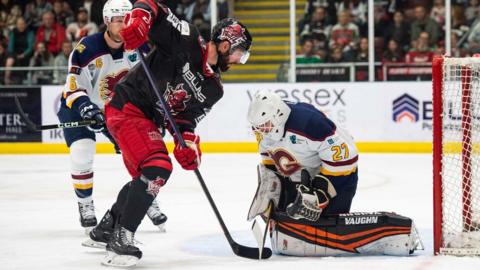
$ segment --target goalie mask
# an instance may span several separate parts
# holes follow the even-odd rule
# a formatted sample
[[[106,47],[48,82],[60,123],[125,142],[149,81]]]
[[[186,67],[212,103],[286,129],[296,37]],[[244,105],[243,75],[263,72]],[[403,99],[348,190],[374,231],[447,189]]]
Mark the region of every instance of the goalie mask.
[[[251,125],[253,130],[265,137],[277,141],[283,137],[284,133],[284,126],[289,116],[291,109],[278,95],[269,91],[263,90],[256,93],[252,101],[249,106],[247,118]]]

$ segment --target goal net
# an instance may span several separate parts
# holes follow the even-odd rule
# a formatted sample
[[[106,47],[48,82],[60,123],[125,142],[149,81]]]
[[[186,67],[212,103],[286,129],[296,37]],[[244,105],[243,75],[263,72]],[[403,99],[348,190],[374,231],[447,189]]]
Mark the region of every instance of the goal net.
[[[436,57],[433,62],[432,76],[433,82],[433,159],[434,181],[434,254],[471,255],[480,255],[480,58],[458,58]]]

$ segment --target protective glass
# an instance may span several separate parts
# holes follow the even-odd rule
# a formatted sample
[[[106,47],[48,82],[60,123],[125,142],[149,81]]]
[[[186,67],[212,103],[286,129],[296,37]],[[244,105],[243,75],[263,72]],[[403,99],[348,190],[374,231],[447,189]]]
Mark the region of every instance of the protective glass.
[[[241,64],[245,64],[248,60],[250,55],[250,52],[242,49],[243,48],[236,48],[230,55],[235,59],[239,59],[239,63]]]

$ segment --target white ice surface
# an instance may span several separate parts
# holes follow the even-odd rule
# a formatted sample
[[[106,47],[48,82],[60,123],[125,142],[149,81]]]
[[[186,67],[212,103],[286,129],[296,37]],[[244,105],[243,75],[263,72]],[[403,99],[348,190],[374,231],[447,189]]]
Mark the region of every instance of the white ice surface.
[[[362,257],[295,258],[275,255],[264,261],[249,260],[235,256],[232,252],[193,172],[183,171],[175,162],[174,172],[168,183],[159,193],[161,207],[168,216],[167,234],[160,234],[147,218],[141,224],[136,236],[143,244],[141,248],[144,254],[136,269],[177,269],[181,270],[202,269],[231,269],[235,270],[256,269],[321,269],[330,270],[379,269],[383,270],[404,269],[418,270],[435,269],[480,269],[480,258],[432,257],[432,176],[431,155],[398,155],[362,154],[359,160],[359,186],[353,204],[352,211],[392,211],[413,218],[419,230],[426,249],[408,257],[390,257],[384,256]],[[80,243],[86,238],[79,224],[76,202],[69,175],[69,155],[0,155],[0,269],[107,269],[99,264],[105,251],[82,247]],[[250,231],[251,224],[245,220],[256,185],[256,165],[259,160],[255,154],[205,154],[200,170],[227,226],[237,242],[255,247],[255,241]],[[129,178],[119,155],[97,155],[95,162],[94,197],[98,220],[113,202],[118,191]]]

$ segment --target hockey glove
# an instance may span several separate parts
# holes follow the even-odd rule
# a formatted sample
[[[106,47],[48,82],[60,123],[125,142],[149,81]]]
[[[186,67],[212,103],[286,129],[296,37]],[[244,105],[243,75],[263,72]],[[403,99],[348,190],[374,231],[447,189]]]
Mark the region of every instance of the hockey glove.
[[[127,50],[133,50],[139,47],[147,41],[148,37],[148,33],[152,24],[152,18],[150,12],[144,9],[136,8],[126,15],[124,20],[126,27],[120,31],[120,35],[123,37],[124,43],[124,48]]]
[[[105,129],[105,118],[102,112],[97,105],[93,103],[89,100],[87,100],[80,104],[78,107],[80,115],[84,120],[95,120],[96,122],[95,124],[87,126],[88,129],[96,133],[101,132]]]
[[[199,144],[200,142],[200,137],[195,134],[191,132],[182,132],[182,136],[186,143],[188,147],[182,147],[178,141],[179,140],[175,140],[175,147],[173,152],[176,159],[183,169],[188,170],[193,170],[197,169],[200,164],[201,160],[201,152]]]
[[[322,175],[318,175],[312,179],[306,169],[302,169],[300,183],[297,188],[297,195],[295,201],[287,206],[286,211],[288,216],[294,219],[298,219],[303,218],[312,221],[317,221],[322,212],[328,205],[331,199],[336,196],[336,190],[328,179]]]

